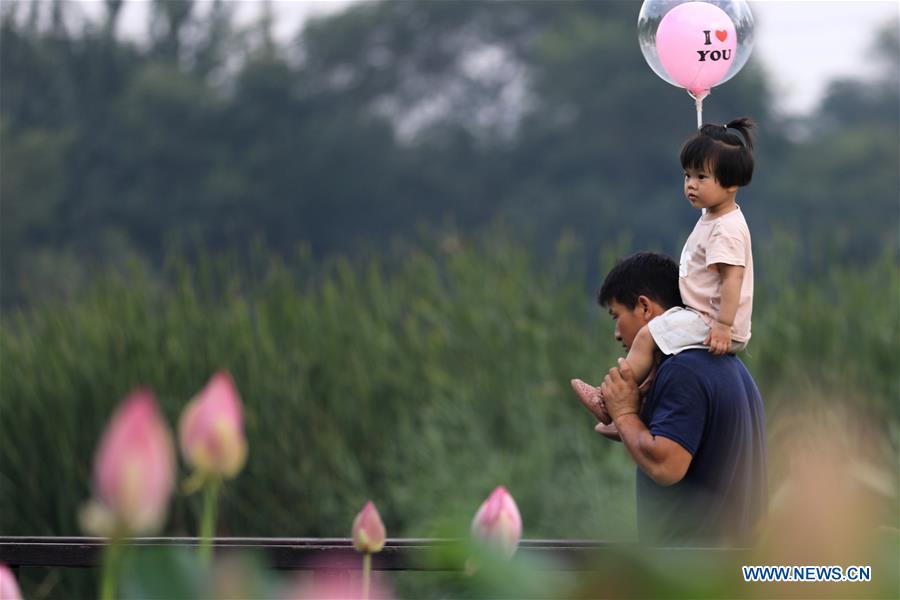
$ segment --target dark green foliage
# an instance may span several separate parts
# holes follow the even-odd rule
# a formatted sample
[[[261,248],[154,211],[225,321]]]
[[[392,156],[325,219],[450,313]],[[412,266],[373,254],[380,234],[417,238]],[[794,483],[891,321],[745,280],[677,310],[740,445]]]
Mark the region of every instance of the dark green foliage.
[[[211,251],[243,250],[257,234],[284,257],[302,240],[319,256],[358,252],[449,219],[464,230],[478,229],[500,217],[532,241],[545,261],[562,231],[572,230],[583,240],[586,260],[624,232],[638,245],[675,253],[696,216],[681,199],[678,148],[694,127],[692,103],[683,91],[661,82],[644,63],[636,47],[634,27],[639,4],[624,2],[370,2],[351,5],[345,12],[309,21],[291,45],[275,41],[270,18],[239,27],[228,3],[152,2],[146,43],[139,46],[115,34],[120,3],[109,1],[104,19],[79,25],[70,3],[13,3],[2,11],[0,121],[2,129],[2,306],[67,296],[88,282],[98,265],[117,266],[133,255],[157,270],[170,243]],[[835,81],[820,111],[801,123],[782,119],[773,110],[778,101],[761,66],[752,60],[738,77],[716,90],[706,103],[705,118],[713,123],[747,113],[761,124],[757,177],[740,199],[759,245],[767,242],[777,227],[795,234],[814,267],[823,246],[837,244],[843,260],[868,261],[886,245],[896,247],[898,152],[896,34],[888,27],[880,40],[882,72],[873,81]]]
[[[76,533],[76,505],[87,496],[91,455],[102,426],[115,404],[136,384],[155,388],[170,422],[216,368],[230,369],[246,402],[251,457],[245,474],[226,491],[222,521],[225,533],[244,535],[343,535],[349,509],[373,497],[392,532],[423,532],[431,518],[445,510],[474,510],[480,498],[502,483],[517,491],[534,535],[578,535],[586,532],[583,522],[564,525],[551,515],[612,513],[596,520],[597,534],[624,535],[628,532],[630,470],[621,456],[598,443],[567,385],[576,372],[595,377],[612,358],[612,345],[601,342],[590,301],[571,272],[572,252],[560,255],[558,273],[537,269],[529,252],[501,238],[488,240],[478,249],[450,236],[430,250],[414,249],[393,274],[387,274],[377,258],[357,268],[340,259],[326,267],[301,259],[286,266],[277,263],[256,278],[237,277],[228,262],[208,263],[196,270],[179,265],[160,288],[136,270],[123,279],[109,279],[67,308],[50,307],[18,316],[3,330],[2,451],[9,485],[2,487],[9,514],[31,514],[34,520],[8,519],[0,527],[7,532]],[[177,500],[171,530],[184,533],[194,531],[194,503]],[[548,485],[560,494],[527,494]],[[575,511],[562,508],[573,501],[581,507]]]
[[[551,268],[537,266],[533,253],[496,230],[477,243],[447,233],[425,246],[409,248],[395,270],[387,272],[380,257],[354,266],[342,259],[320,264],[303,253],[287,264],[275,260],[255,274],[241,275],[234,262],[204,260],[196,269],[175,261],[163,283],[156,283],[135,267],[125,277],[110,276],[67,306],[45,306],[15,315],[0,335],[3,358],[0,397],[3,514],[0,530],[8,534],[77,534],[76,507],[88,497],[92,455],[101,430],[117,402],[135,385],[151,385],[173,427],[183,406],[217,368],[231,370],[246,404],[250,457],[245,473],[225,491],[220,532],[231,535],[338,536],[348,533],[349,521],[368,497],[376,501],[392,536],[424,536],[437,515],[467,513],[498,484],[505,484],[519,500],[529,537],[631,536],[631,468],[620,448],[599,439],[567,384],[573,376],[598,381],[619,351],[611,336],[611,323],[580,284],[585,269],[573,244],[563,243]],[[754,339],[745,358],[765,393],[810,381],[831,389],[855,388],[860,410],[895,428],[898,390],[893,361],[898,351],[898,281],[889,256],[865,269],[834,269],[826,279],[801,281],[782,269],[783,253],[760,257],[761,284],[754,315]],[[196,532],[196,501],[177,498],[168,531],[183,534]]]

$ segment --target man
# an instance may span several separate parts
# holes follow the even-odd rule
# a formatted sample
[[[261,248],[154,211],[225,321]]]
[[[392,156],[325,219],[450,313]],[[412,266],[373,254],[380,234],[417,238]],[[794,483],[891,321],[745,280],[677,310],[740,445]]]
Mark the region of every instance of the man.
[[[638,383],[624,360],[606,376],[597,394],[580,394],[583,403],[602,422],[596,429],[608,437],[618,436],[638,468],[636,483],[638,535],[642,543],[667,546],[747,546],[767,507],[766,459],[764,409],[758,389],[740,359],[733,355],[716,356],[705,350],[693,349],[668,357],[660,355],[657,370],[647,388],[642,407]],[[655,253],[638,253],[619,262],[608,274],[597,298],[616,322],[615,336],[628,350],[638,331],[656,316],[681,303],[678,288],[678,266],[669,258]]]

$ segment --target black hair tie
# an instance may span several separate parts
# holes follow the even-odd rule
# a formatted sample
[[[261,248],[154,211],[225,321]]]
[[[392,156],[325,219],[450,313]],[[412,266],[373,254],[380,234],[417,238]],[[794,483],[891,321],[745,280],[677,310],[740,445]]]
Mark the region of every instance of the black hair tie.
[[[730,132],[734,133],[739,138],[739,142],[743,147],[749,148],[746,139],[741,131],[736,128],[730,128]],[[723,132],[728,134],[729,128],[727,124],[723,124]]]

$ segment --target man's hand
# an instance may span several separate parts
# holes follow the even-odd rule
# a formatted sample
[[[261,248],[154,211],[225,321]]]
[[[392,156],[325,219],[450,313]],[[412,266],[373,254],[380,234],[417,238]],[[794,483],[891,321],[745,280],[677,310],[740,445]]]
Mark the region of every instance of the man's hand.
[[[619,358],[619,368],[611,369],[601,385],[601,391],[620,438],[628,452],[637,464],[653,481],[662,486],[672,485],[682,480],[692,460],[692,455],[678,443],[661,435],[654,436],[639,417],[639,393],[633,372],[625,360]]]
[[[731,326],[716,322],[712,326],[708,335],[704,343],[709,346],[709,351],[715,355],[721,355],[727,353],[731,346],[732,330]]]
[[[638,387],[633,372],[625,359],[619,358],[618,363],[618,368],[612,368],[604,379],[603,383],[600,387],[600,392],[606,404],[606,409],[613,420],[625,414],[638,414],[640,401]]]
[[[611,423],[612,419],[607,411],[604,400],[601,395],[600,389],[590,385],[579,379],[573,379],[570,383],[577,396],[585,407],[590,412],[603,424],[607,425]]]

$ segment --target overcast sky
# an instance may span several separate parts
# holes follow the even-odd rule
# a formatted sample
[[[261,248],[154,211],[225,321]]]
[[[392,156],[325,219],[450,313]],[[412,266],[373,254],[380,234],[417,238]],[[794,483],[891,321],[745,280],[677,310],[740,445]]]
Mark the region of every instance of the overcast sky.
[[[789,1],[774,0],[750,2],[757,21],[754,53],[762,59],[775,79],[782,98],[782,111],[791,113],[804,112],[814,107],[829,80],[837,76],[860,74],[865,76],[873,74],[868,56],[877,30],[888,21],[900,18],[900,3],[896,0],[868,1],[840,1],[826,2],[819,0]]]
[[[752,0],[750,4],[757,21],[754,55],[763,61],[774,78],[780,98],[779,111],[789,114],[806,113],[815,106],[830,79],[840,76],[871,73],[867,57],[876,29],[887,21],[900,18],[900,2],[896,0],[843,0],[833,1],[811,0]],[[294,33],[305,18],[311,15],[329,14],[343,9],[355,0],[272,0],[278,19],[276,33],[286,37]],[[146,31],[146,1],[129,0],[123,13],[121,31],[126,34],[141,35]],[[253,0],[233,0],[240,3],[239,18],[252,19],[261,4]],[[80,3],[88,14],[99,14],[102,9],[102,0],[71,0]],[[641,6],[635,1],[635,20]],[[635,43],[635,53],[640,51]]]

